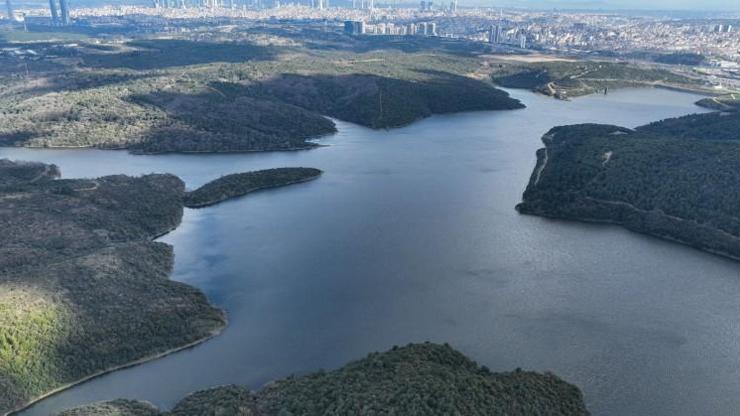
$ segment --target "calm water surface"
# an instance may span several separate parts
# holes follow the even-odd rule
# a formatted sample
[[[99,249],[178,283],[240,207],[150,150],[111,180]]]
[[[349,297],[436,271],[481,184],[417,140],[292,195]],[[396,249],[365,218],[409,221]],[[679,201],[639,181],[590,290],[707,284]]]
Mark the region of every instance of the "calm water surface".
[[[337,134],[321,141],[329,147],[303,152],[226,155],[133,156],[119,151],[1,149],[0,156],[57,163],[66,177],[87,177],[118,173],[172,172],[194,187],[227,173],[283,166],[309,166],[323,169],[326,175],[310,183],[259,193],[203,210],[187,210],[181,227],[161,240],[176,246],[175,278],[203,289],[213,302],[227,310],[231,324],[221,336],[194,349],[93,380],[39,403],[23,415],[45,415],[82,403],[122,397],[148,400],[166,408],[191,391],[219,384],[242,383],[257,389],[271,379],[339,365],[393,345],[429,340],[448,343],[494,370],[527,369],[552,371],[583,388],[588,406],[595,415],[736,415],[740,406],[740,264],[691,249],[625,231],[617,227],[579,224],[518,215],[514,209],[533,169],[541,135],[554,125],[599,121],[628,126],[702,110],[692,105],[697,96],[662,90],[629,90],[563,103],[520,91],[512,92],[529,106],[521,111],[474,113],[434,117],[397,130],[374,131],[339,121]]]

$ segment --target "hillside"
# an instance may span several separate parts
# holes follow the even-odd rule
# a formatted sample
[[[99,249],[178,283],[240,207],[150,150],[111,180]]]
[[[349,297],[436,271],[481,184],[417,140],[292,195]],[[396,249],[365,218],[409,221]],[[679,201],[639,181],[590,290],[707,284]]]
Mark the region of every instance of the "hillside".
[[[266,416],[293,415],[313,416],[326,415],[405,415],[409,416],[476,415],[528,416],[532,415],[571,416],[588,415],[579,389],[548,373],[542,374],[518,370],[504,373],[491,373],[486,367],[481,367],[447,345],[425,344],[411,344],[382,353],[374,353],[334,371],[322,372],[280,380],[255,393],[238,386],[225,386],[197,392],[185,398],[169,412],[159,412],[159,416],[194,416],[217,415]],[[85,414],[100,416],[111,416],[120,414],[107,409],[134,408],[132,403],[117,401],[92,405],[63,412],[59,416],[75,416]],[[134,416],[150,416],[151,409],[141,402],[141,412],[123,414]]]
[[[92,376],[147,360],[196,344],[219,333],[226,323],[224,313],[210,305],[203,293],[187,285],[169,280],[174,260],[172,246],[151,240],[177,227],[182,217],[185,189],[182,180],[172,175],[150,175],[134,178],[121,175],[90,179],[56,179],[60,173],[56,165],[0,160],[0,230],[0,331],[0,415],[21,408],[53,391],[65,388]],[[273,180],[296,179],[291,174],[318,171],[302,167],[296,171],[287,168],[285,175],[271,176]]]
[[[740,93],[736,93],[734,94],[727,94],[716,97],[705,98],[698,101],[696,104],[710,109],[721,111],[740,111]]]
[[[33,163],[16,163],[5,160],[0,163],[0,176],[7,185],[0,189],[3,208],[0,212],[0,328],[0,415],[54,390],[101,372],[122,366],[203,340],[216,334],[226,324],[222,312],[210,306],[202,292],[168,279],[173,260],[172,247],[150,240],[176,227],[182,215],[183,182],[171,175],[150,175],[137,178],[113,176],[89,180],[39,180],[49,172],[59,175],[56,167]],[[7,177],[18,173],[21,168],[37,173],[8,185]]]
[[[556,127],[544,136],[545,148],[538,151],[538,161],[518,209],[522,213],[577,220],[616,223],[636,231],[680,242],[715,253],[740,259],[740,220],[737,216],[737,208],[740,204],[740,194],[733,192],[740,180],[740,113],[708,113],[665,120],[640,127],[634,130],[609,125],[583,125]]]
[[[493,81],[502,87],[527,89],[560,99],[566,99],[596,93],[602,93],[607,90],[630,87],[648,87],[663,86],[675,88],[693,89],[698,87],[696,81],[666,70],[617,62],[581,60],[575,61],[563,61],[538,62],[525,64],[502,64],[492,74]]]
[[[205,39],[151,37],[120,43],[98,39],[75,43],[56,41],[9,45],[35,57],[25,60],[13,55],[0,55],[0,142],[0,146],[53,147],[90,147],[129,150],[136,153],[198,152],[238,152],[309,149],[317,145],[309,140],[337,131],[329,116],[374,128],[397,127],[434,114],[465,111],[517,109],[524,106],[490,83],[469,76],[480,67],[480,61],[473,56],[458,56],[444,52],[377,50],[359,52],[316,48],[305,39],[286,34],[275,35],[234,33],[228,37]]]

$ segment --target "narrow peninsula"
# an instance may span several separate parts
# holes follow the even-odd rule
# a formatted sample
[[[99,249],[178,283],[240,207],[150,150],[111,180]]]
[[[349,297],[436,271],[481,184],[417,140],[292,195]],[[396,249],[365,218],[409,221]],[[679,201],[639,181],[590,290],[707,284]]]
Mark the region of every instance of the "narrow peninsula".
[[[225,200],[242,196],[259,190],[290,185],[316,179],[323,173],[320,169],[297,167],[295,168],[279,168],[227,175],[212,181],[193,191],[185,193],[184,200],[185,206],[191,208],[200,208],[216,204]]]

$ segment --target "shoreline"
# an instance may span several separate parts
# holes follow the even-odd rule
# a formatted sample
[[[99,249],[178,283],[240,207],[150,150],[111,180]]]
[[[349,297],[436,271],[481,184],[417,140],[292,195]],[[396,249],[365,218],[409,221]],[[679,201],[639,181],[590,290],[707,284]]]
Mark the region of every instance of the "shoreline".
[[[134,367],[179,352],[196,347],[218,336],[225,330],[228,325],[228,319],[225,313],[223,313],[224,325],[217,329],[212,331],[206,336],[185,345],[177,347],[127,363],[105,369],[80,379],[61,386],[41,396],[37,397],[14,409],[0,416],[15,416],[44,400],[71,388],[79,385],[96,378],[112,373],[116,371]]]
[[[189,343],[175,347],[125,363],[101,370],[82,378],[60,386],[40,396],[34,398],[19,406],[4,413],[0,414],[0,416],[14,416],[30,408],[36,404],[46,399],[71,388],[77,386],[94,379],[117,371],[133,367],[168,356],[169,355],[196,347],[218,336],[226,329],[229,324],[227,313],[222,309],[217,307],[208,300],[208,304],[220,311],[220,316],[223,320],[223,324],[209,332],[208,334]],[[182,224],[182,216],[180,216],[177,224],[157,234],[143,240],[153,242],[177,229]],[[191,285],[187,285],[203,294],[205,297],[205,293],[199,288]],[[170,268],[175,259],[172,253],[171,258]],[[168,278],[171,280],[173,271],[170,269]],[[183,203],[182,208],[186,208]]]
[[[251,153],[276,152],[310,150],[320,147],[326,147],[327,145],[316,143],[314,144],[305,146],[274,149],[266,149],[262,150],[258,149],[250,150],[213,150],[191,151],[175,151],[153,152],[140,152],[128,147],[112,147],[90,146],[65,146],[61,145],[55,146],[36,146],[18,145],[0,146],[0,148],[14,148],[40,150],[85,150],[118,151],[127,151],[133,155],[149,156],[175,154],[228,154]],[[323,138],[323,136],[310,140],[317,140]]]
[[[722,94],[700,86],[661,84],[646,83],[637,85],[617,87],[611,87],[610,90],[616,91],[633,88],[638,89],[661,89],[699,95],[707,97],[714,97]],[[504,88],[507,90],[525,90],[542,96],[551,98],[560,101],[569,101],[584,97],[601,94],[597,91],[591,92],[586,94],[568,95],[567,98],[561,98],[553,94],[547,94],[538,89],[520,88],[508,88],[498,85],[498,88]]]
[[[185,208],[192,209],[199,209],[208,207],[216,205],[229,200],[243,197],[249,194],[263,190],[278,188],[300,183],[311,181],[317,179],[322,176],[323,172],[319,174],[311,177],[295,180],[293,181],[275,185],[264,186],[252,188],[241,194],[207,202],[205,203],[190,205],[184,205]]]
[[[168,356],[169,355],[196,347],[222,334],[229,324],[228,317],[223,309],[219,308],[224,324],[211,331],[205,336],[187,344],[171,348],[164,351],[149,355],[133,361],[101,370],[77,380],[71,382],[58,387],[19,406],[5,413],[0,414],[0,416],[15,416],[42,401],[71,388],[77,386],[94,379],[117,371],[133,367]],[[273,186],[265,186],[252,189],[243,194],[196,206],[186,206],[183,202],[183,209],[187,208],[196,209],[203,208],[217,204],[233,198],[238,198],[257,191],[275,188],[311,181],[316,179],[322,176],[323,172],[317,175]],[[153,242],[177,229],[181,224],[182,218],[179,219],[178,224],[146,239]],[[187,285],[189,286],[203,293],[201,289],[191,285]],[[217,306],[208,301],[213,307]],[[170,271],[170,279],[172,276],[172,271]]]
[[[679,244],[683,246],[692,248],[701,252],[724,258],[725,259],[740,262],[740,255],[736,255],[726,252],[703,247],[689,241],[666,235],[644,231],[628,226],[624,223],[616,220],[598,219],[579,217],[561,216],[527,210],[523,210],[519,207],[527,202],[523,201],[518,204],[515,209],[519,214],[539,217],[551,220],[573,222],[577,222],[589,224],[597,224],[617,226],[632,233],[638,234],[665,241]]]

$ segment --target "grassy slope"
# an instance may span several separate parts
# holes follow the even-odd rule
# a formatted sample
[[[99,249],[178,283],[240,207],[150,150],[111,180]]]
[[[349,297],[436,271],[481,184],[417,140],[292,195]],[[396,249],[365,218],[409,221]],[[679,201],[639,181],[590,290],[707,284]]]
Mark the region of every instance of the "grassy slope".
[[[641,127],[633,131],[614,126],[594,125],[580,125],[553,128],[544,138],[546,148],[538,151],[538,163],[518,209],[524,213],[579,220],[613,222],[634,230],[685,243],[706,250],[740,259],[740,220],[737,216],[737,208],[740,204],[740,195],[733,191],[740,179],[740,113],[711,113],[666,120]]]
[[[532,415],[571,416],[588,415],[579,389],[548,373],[541,374],[519,370],[505,373],[492,373],[448,346],[425,343],[412,344],[383,353],[373,353],[364,359],[353,362],[338,370],[288,378],[271,384],[255,394],[240,386],[224,386],[195,393],[185,398],[170,412],[162,412],[160,416],[200,416],[222,414],[246,416],[313,415],[405,415],[409,416],[476,415],[498,415],[517,416]],[[75,416],[81,414],[76,410],[64,412],[59,416]],[[116,413],[95,411],[90,414],[102,416],[111,416]],[[111,404],[99,403],[93,409],[103,409]],[[131,415],[149,416],[149,412]]]

